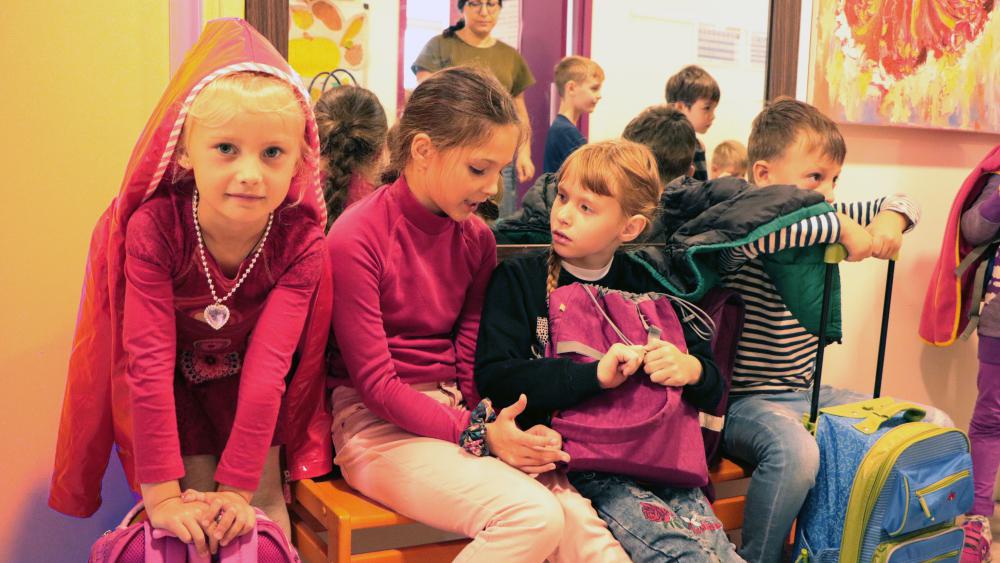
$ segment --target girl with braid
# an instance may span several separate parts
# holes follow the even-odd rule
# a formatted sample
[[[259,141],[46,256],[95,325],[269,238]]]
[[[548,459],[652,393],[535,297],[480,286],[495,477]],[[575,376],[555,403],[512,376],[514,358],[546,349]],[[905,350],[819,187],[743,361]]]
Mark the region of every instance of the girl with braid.
[[[321,145],[321,155],[326,175],[323,186],[323,190],[328,210],[328,228],[348,206],[372,193],[380,183],[380,178],[386,155],[386,142],[388,126],[385,112],[377,97],[367,89],[351,85],[339,87],[326,91],[315,104],[314,109]]]
[[[527,405],[516,421],[521,427],[548,426],[554,413],[622,384],[628,377],[646,377],[665,386],[684,387],[683,398],[705,412],[716,407],[725,385],[715,364],[709,344],[685,324],[686,354],[666,341],[654,341],[644,346],[613,345],[599,362],[577,363],[567,358],[539,358],[532,352],[548,317],[547,298],[557,287],[574,283],[592,284],[630,293],[663,292],[663,286],[640,264],[618,250],[621,245],[637,239],[652,221],[662,190],[654,156],[644,145],[620,140],[586,145],[570,155],[559,170],[556,196],[551,212],[552,245],[547,251],[506,260],[496,268],[488,288],[479,331],[474,377],[479,393],[500,409],[527,397]],[[621,475],[553,470],[537,476],[564,506],[566,528],[582,529],[578,560],[610,561],[623,547],[632,561],[740,561],[701,490],[644,484]],[[622,547],[599,542],[599,529],[587,523],[587,513],[595,509]]]

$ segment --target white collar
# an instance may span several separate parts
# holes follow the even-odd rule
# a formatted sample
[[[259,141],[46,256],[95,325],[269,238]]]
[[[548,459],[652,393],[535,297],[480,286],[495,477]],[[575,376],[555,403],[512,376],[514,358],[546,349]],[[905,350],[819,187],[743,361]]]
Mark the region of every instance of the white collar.
[[[561,267],[578,279],[584,281],[591,282],[600,280],[608,274],[614,260],[614,254],[611,259],[604,267],[597,269],[587,269],[575,266],[564,260],[561,261]]]

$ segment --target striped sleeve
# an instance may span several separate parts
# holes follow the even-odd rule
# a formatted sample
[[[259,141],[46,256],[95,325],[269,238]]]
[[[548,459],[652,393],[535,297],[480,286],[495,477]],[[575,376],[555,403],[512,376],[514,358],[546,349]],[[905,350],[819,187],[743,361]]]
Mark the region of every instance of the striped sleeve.
[[[761,254],[772,254],[790,248],[796,248],[822,244],[829,244],[838,241],[840,236],[840,222],[835,212],[829,212],[824,214],[810,217],[776,231],[749,243],[733,248],[724,250],[719,257],[719,265],[722,272],[731,272],[740,268],[746,261],[754,259]]]
[[[842,203],[835,204],[836,210],[849,216],[863,227],[867,227],[879,212],[886,211],[893,211],[899,213],[908,219],[909,225],[904,232],[908,232],[914,228],[921,219],[921,209],[917,202],[905,194],[895,194],[892,196],[879,198],[874,200]]]

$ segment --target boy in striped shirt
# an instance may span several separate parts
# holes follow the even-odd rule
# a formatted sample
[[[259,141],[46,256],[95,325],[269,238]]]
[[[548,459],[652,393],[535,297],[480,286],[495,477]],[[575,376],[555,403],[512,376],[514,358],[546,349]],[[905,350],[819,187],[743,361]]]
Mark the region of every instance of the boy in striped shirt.
[[[916,202],[901,194],[863,202],[835,203],[834,190],[846,153],[846,144],[836,125],[811,105],[782,97],[769,104],[754,120],[748,146],[752,182],[760,188],[782,184],[822,193],[837,211],[805,220],[750,244],[728,251],[720,259],[724,285],[742,294],[746,307],[745,325],[739,339],[724,437],[724,450],[728,456],[745,461],[755,468],[748,490],[740,555],[750,562],[779,562],[784,542],[818,471],[819,453],[815,442],[800,420],[808,409],[818,338],[807,331],[789,311],[758,256],[793,247],[840,242],[847,248],[849,262],[871,257],[887,259],[898,253],[903,234],[917,224],[921,213]],[[820,408],[871,398],[845,389],[821,386]],[[946,413],[927,407],[927,421],[952,426]]]

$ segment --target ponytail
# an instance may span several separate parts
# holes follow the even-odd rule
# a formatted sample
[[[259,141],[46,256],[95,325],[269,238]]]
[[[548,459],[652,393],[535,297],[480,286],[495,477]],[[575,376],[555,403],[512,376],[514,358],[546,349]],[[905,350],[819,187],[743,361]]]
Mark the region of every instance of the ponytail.
[[[465,26],[465,22],[464,18],[460,18],[456,23],[450,26],[443,31],[442,35],[447,38],[454,37],[457,31],[462,30]]]

